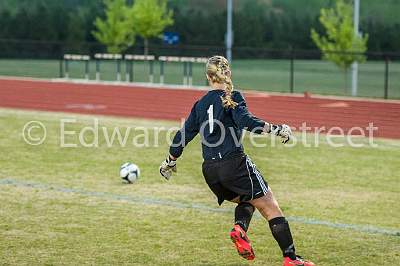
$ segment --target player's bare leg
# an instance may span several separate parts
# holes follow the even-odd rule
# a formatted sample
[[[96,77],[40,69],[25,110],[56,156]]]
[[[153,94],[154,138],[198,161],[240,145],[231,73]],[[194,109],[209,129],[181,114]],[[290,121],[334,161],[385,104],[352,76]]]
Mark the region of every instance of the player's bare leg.
[[[240,256],[248,260],[254,260],[255,256],[254,252],[251,246],[251,243],[246,233],[248,229],[251,219],[255,209],[250,203],[244,202],[241,203],[239,197],[238,197],[230,201],[238,204],[235,209],[235,224],[233,228],[230,233],[230,237],[236,248]]]
[[[278,217],[282,217],[284,216],[282,211],[281,210],[277,201],[275,198],[271,189],[269,189],[268,193],[262,197],[249,201],[255,208],[257,208],[264,218],[268,220],[268,221]]]
[[[268,220],[269,226],[273,236],[277,242],[281,249],[284,257],[283,266],[314,266],[314,263],[304,260],[300,257],[296,255],[292,236],[290,230],[289,225],[282,212],[279,206],[277,201],[274,196],[272,191],[269,189],[268,193],[262,197],[249,201],[255,208],[257,208],[264,218]]]

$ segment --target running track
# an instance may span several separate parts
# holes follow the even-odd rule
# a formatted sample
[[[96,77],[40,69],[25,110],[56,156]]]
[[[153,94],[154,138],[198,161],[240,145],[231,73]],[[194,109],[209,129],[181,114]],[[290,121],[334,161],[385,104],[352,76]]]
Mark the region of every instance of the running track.
[[[156,119],[179,120],[187,115],[194,101],[207,92],[201,90],[154,88],[134,86],[91,84],[80,84],[64,82],[58,82],[11,79],[0,79],[0,107],[53,111],[108,115]],[[250,111],[259,117],[268,121],[278,123],[284,122],[298,128],[305,121],[309,127],[323,127],[327,129],[338,126],[344,129],[346,134],[351,127],[360,127],[365,128],[372,122],[378,129],[373,136],[400,139],[400,101],[391,101],[353,100],[349,99],[306,97],[286,95],[273,95],[265,93],[249,92],[245,94]],[[360,134],[356,130],[353,134]]]

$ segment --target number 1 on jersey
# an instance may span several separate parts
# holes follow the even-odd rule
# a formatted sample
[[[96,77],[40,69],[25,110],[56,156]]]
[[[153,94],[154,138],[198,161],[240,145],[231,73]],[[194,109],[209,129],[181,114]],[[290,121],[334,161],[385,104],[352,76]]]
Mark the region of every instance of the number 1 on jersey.
[[[207,111],[208,115],[210,135],[213,132],[214,126],[213,108],[213,105],[210,105]]]

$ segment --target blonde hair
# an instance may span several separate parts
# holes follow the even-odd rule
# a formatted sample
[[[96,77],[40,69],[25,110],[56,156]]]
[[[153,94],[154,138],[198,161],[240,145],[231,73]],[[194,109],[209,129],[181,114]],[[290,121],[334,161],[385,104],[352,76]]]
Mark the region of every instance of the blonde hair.
[[[231,71],[230,66],[228,61],[225,57],[221,56],[214,56],[209,58],[206,66],[206,73],[212,83],[225,84],[225,92],[224,96],[220,96],[224,107],[228,109],[230,108],[234,109],[238,104],[232,99],[233,85],[231,77]]]

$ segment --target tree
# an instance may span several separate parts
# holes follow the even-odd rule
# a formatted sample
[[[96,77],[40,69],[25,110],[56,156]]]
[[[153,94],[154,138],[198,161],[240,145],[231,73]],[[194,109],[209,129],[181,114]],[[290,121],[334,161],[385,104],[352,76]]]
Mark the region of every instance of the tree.
[[[130,22],[129,16],[130,10],[129,6],[126,4],[125,0],[103,0],[106,7],[106,19],[96,18],[95,23],[97,30],[92,32],[93,35],[98,41],[107,46],[107,51],[110,53],[121,53],[134,44],[135,40],[135,31]]]
[[[166,27],[173,24],[173,12],[167,8],[167,0],[136,0],[131,10],[131,17],[130,15],[131,24],[135,29],[138,35],[142,37],[144,41],[144,52],[147,56],[148,52],[148,39],[154,37],[158,36]]]
[[[262,46],[264,43],[264,37],[266,30],[266,15],[265,17],[266,10],[266,6],[262,3],[257,2],[259,1],[246,1],[243,6],[242,10],[235,12],[233,17],[234,19],[234,24],[235,34],[237,41],[235,39],[235,45],[240,46],[253,47]],[[244,20],[247,23],[243,23]],[[225,28],[222,30],[226,30]]]
[[[349,68],[353,62],[357,61],[357,62],[361,63],[365,61],[365,57],[363,54],[367,49],[368,35],[364,36],[358,35],[354,33],[352,16],[353,10],[352,5],[342,0],[337,0],[335,8],[327,9],[321,9],[319,20],[326,30],[326,36],[320,36],[315,29],[311,29],[311,38],[317,46],[322,52],[324,58],[336,64],[340,68],[344,70],[345,76],[345,88],[347,91],[347,75]]]

